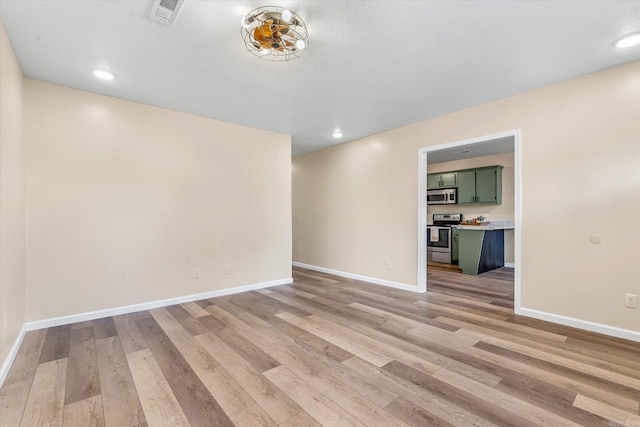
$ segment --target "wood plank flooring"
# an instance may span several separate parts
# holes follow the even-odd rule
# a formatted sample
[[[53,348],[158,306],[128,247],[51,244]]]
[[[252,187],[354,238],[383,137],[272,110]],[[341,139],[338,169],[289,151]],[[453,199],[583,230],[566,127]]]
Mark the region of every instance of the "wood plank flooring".
[[[27,333],[14,364],[0,392],[0,426],[24,426],[383,426],[640,426],[640,344],[513,315],[513,270],[505,267],[476,277],[429,267],[429,293],[415,294],[297,268],[293,269],[294,284],[64,326]]]

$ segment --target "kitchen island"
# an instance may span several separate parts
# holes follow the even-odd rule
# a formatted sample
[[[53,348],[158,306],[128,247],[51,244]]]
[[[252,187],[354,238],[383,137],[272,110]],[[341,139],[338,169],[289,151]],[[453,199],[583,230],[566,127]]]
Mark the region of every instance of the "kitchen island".
[[[504,266],[504,229],[515,229],[513,221],[500,221],[498,222],[492,222],[480,225],[467,225],[463,224],[452,226],[458,230],[459,240],[458,264],[464,274],[477,275]]]

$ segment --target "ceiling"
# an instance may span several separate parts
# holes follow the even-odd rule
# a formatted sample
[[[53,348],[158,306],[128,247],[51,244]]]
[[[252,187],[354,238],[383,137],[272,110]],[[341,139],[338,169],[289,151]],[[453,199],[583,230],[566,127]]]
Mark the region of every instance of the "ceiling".
[[[429,152],[427,156],[427,164],[434,164],[466,159],[500,154],[514,152],[514,136],[505,137],[474,143]]]
[[[1,0],[0,15],[26,77],[290,135],[294,156],[494,100],[602,69],[640,59],[640,46],[618,50],[612,44],[624,34],[640,31],[640,0],[568,1],[318,1],[185,1],[173,25],[168,27],[149,19],[153,0]],[[287,7],[302,16],[309,29],[309,45],[301,58],[285,63],[265,62],[246,51],[240,39],[240,20],[250,9],[268,4]],[[117,75],[113,81],[99,81],[91,73],[96,66],[109,69]],[[340,128],[344,137],[335,140],[330,134]]]

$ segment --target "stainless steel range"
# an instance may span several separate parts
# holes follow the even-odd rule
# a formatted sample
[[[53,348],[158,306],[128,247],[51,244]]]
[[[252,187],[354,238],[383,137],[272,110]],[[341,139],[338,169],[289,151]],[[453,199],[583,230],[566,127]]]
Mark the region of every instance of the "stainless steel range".
[[[463,219],[463,214],[433,214],[433,225],[427,225],[427,261],[451,264],[452,260],[452,225],[456,225],[461,223]]]

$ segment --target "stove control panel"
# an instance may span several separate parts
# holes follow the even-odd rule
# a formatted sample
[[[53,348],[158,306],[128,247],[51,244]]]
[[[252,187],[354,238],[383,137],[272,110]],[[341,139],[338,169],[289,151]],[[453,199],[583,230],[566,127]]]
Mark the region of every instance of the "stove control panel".
[[[433,214],[433,220],[434,222],[438,221],[439,222],[458,223],[462,222],[462,219],[463,215],[461,214]]]

